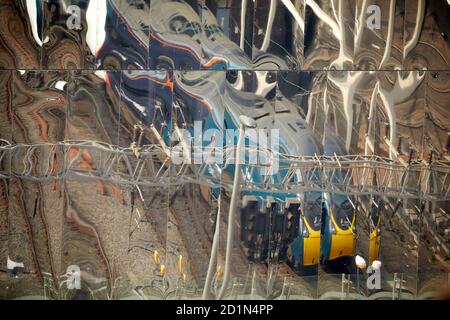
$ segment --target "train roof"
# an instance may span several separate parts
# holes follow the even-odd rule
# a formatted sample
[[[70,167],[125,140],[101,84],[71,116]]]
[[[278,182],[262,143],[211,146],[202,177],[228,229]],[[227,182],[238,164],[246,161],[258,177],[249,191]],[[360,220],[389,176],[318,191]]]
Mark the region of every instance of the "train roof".
[[[344,155],[348,153],[343,143],[331,130],[327,128],[326,130],[325,128],[323,143],[324,153],[322,153],[326,156],[333,156],[334,154],[339,155]]]

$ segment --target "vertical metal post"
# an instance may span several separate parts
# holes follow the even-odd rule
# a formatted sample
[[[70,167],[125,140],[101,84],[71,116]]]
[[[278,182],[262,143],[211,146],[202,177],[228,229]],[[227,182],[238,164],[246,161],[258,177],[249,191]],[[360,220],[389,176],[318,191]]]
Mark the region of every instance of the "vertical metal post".
[[[289,300],[290,296],[290,295],[292,284],[290,281],[288,276],[285,276],[284,279],[282,292],[280,296],[286,295],[286,300]],[[287,289],[287,293],[286,291]]]
[[[253,40],[253,30],[254,24],[253,26],[254,16],[254,6],[253,1],[244,1],[246,2],[241,5],[244,6],[245,4],[245,14],[246,18],[244,22],[245,23],[244,38],[243,49],[247,56],[250,57],[252,56]]]
[[[393,287],[392,296],[392,300],[395,300],[395,296],[397,284],[397,273],[394,273]]]
[[[266,296],[268,297],[272,294],[275,277],[273,276],[274,272],[276,275],[277,267],[279,266],[274,266],[273,264],[269,263],[268,268],[267,280],[266,285]]]
[[[350,274],[348,274],[347,285],[346,299],[349,299],[350,287],[351,282],[350,278]]]
[[[245,146],[245,128],[255,128],[256,124],[255,120],[249,117],[241,115],[239,118],[240,125],[238,143],[236,148],[235,167],[235,173],[229,209],[228,219],[227,238],[224,273],[224,279],[217,298],[222,299],[230,279],[230,265],[233,247],[234,228],[235,212],[237,211],[240,197],[241,171],[241,163],[246,160],[243,147]],[[244,159],[240,158],[244,153]]]
[[[347,278],[346,275],[347,274],[342,273],[341,284],[341,300],[345,300],[349,298],[350,284],[351,283],[350,279],[350,275],[349,274]],[[344,296],[344,288],[346,285],[345,292],[345,299]]]
[[[359,274],[360,270],[361,269],[357,268],[357,293],[359,294],[360,293],[359,286]]]
[[[219,201],[217,214],[216,219],[215,233],[214,234],[213,241],[211,249],[211,254],[207,274],[203,291],[202,296],[202,300],[211,299],[211,284],[213,279],[214,273],[214,268],[216,264],[217,259],[217,255],[219,243],[220,228],[221,210],[220,211],[221,203],[221,195],[219,195],[218,200]]]
[[[47,282],[46,277],[43,278],[44,282],[43,292],[44,294],[44,300],[47,300],[47,296],[46,292],[47,286]]]
[[[402,291],[403,283],[404,279],[403,281],[403,273],[401,273],[400,282],[400,286],[398,296],[398,300],[401,300]]]
[[[251,296],[254,300],[254,295],[255,295],[257,291],[256,288],[256,266],[253,270],[252,280],[251,287]]]
[[[240,288],[244,287],[243,286],[239,279],[234,278],[236,279],[233,280],[233,284],[231,296],[234,296],[234,299],[237,300],[238,298]]]

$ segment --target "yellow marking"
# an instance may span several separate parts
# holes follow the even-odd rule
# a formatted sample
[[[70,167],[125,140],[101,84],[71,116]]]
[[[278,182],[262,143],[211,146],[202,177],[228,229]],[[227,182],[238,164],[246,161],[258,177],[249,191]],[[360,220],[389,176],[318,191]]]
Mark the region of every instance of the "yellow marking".
[[[159,263],[159,253],[156,249],[153,254],[153,259],[156,265],[157,264]]]
[[[347,233],[345,234],[338,234],[332,235],[332,241],[329,260],[330,259],[331,260],[341,257],[348,256],[353,256],[354,254],[355,243],[355,239],[352,233]]]
[[[380,241],[381,237],[378,231],[380,223],[380,219],[378,219],[378,222],[376,226],[372,232],[371,232],[369,240],[369,264],[372,264],[373,261],[378,259],[380,247]]]
[[[181,254],[179,257],[179,273],[181,273],[182,275],[183,271],[183,258]]]
[[[315,265],[319,263],[320,259],[320,230],[316,231],[311,228],[308,223],[305,217],[303,210],[302,211],[302,218],[305,224],[309,234],[309,237],[302,238],[304,242],[303,251],[303,265],[308,266]]]
[[[376,235],[376,229],[375,231],[371,233],[370,237],[369,254],[369,264],[373,264],[371,263],[378,258],[380,246],[380,238],[382,238],[378,235]]]
[[[222,277],[223,273],[223,269],[219,264],[216,269],[216,276],[219,280]]]
[[[165,275],[166,270],[165,265],[161,264],[163,265],[160,265],[160,275],[163,276]]]

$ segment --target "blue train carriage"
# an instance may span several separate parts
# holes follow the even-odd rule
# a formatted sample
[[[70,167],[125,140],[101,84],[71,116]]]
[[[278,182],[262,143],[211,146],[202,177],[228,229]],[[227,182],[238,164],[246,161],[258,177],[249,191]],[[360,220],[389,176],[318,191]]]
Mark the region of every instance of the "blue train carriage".
[[[222,130],[238,128],[238,117],[243,114],[253,117],[256,121],[258,128],[271,129],[275,120],[280,131],[280,141],[279,150],[282,154],[311,156],[322,153],[322,147],[312,131],[298,113],[296,106],[283,96],[279,96],[274,107],[264,98],[251,92],[238,91],[228,82],[225,72],[207,73],[198,71],[176,72],[171,79],[171,72],[161,71],[123,71],[122,79],[110,78],[108,81],[121,97],[122,102],[127,106],[123,115],[129,130],[132,131],[132,124],[140,123],[157,131],[166,146],[171,145],[170,136],[175,127],[187,129],[194,136],[193,121],[200,120],[204,129],[211,128]],[[241,212],[241,238],[250,260],[266,262],[269,260],[284,261],[288,259],[298,266],[313,266],[318,264],[320,256],[321,193],[291,194],[279,190],[274,193],[270,192],[248,192],[242,193],[244,205]],[[212,163],[208,165],[204,175],[214,181],[228,178],[231,182],[235,171],[233,163],[224,165]],[[273,176],[274,182],[281,181],[287,173],[281,160],[279,174]],[[264,177],[257,171],[253,171],[250,178],[255,182],[261,182]],[[224,134],[224,145],[237,144],[237,135],[228,140]],[[242,170],[247,177],[250,172],[250,168],[243,165]],[[299,181],[300,175],[293,175],[292,182]],[[213,188],[213,194],[218,195],[220,188]],[[211,141],[204,140],[202,146],[207,147]],[[148,87],[153,88],[153,94],[148,94]],[[248,136],[246,144],[251,144]],[[192,165],[194,169],[200,166]]]
[[[294,267],[317,266],[320,259],[321,192],[310,192],[303,194],[296,194],[277,189],[264,192],[248,191],[243,194],[243,200],[241,212],[241,238],[247,251],[250,260],[262,262],[273,261],[279,262],[289,260]],[[241,100],[237,105],[230,104],[229,117],[236,119],[236,114],[245,114],[254,118],[258,128],[263,129],[275,128],[279,130],[279,141],[278,152],[285,155],[304,156],[312,156],[322,153],[322,148],[314,133],[307,125],[298,112],[296,106],[283,96],[279,94],[274,108],[267,101],[261,104],[253,103],[253,108]],[[285,179],[288,172],[288,164],[279,159],[279,171],[271,177],[272,183],[276,185]],[[251,178],[257,182],[262,181],[265,177],[254,173]],[[294,174],[290,181],[294,184],[301,179],[300,174]],[[247,174],[245,165],[242,173]],[[257,96],[253,100],[258,101]]]
[[[200,146],[206,151],[212,148],[233,147],[237,144],[238,132],[238,117],[243,114],[259,115],[263,117],[269,114],[269,110],[267,106],[267,100],[252,93],[237,90],[227,81],[227,72],[182,71],[174,72],[174,121],[178,127],[187,129],[196,145]],[[234,163],[228,163],[218,164],[213,162],[207,165],[207,170],[204,170],[204,176],[210,177],[214,180],[223,180],[232,181],[235,169]],[[201,123],[201,130],[203,137],[195,132],[195,122]],[[220,135],[216,136],[204,135],[208,129],[214,129]],[[246,145],[256,145],[252,138],[246,135]],[[201,159],[193,159],[194,164],[202,164]],[[234,130],[234,134],[227,135],[226,130]],[[261,179],[259,175],[255,173],[253,179]],[[198,157],[198,153],[193,156]]]
[[[339,259],[348,260],[352,259],[355,254],[356,244],[356,200],[353,196],[330,192],[325,192],[323,202],[323,215],[322,238],[321,244],[322,258],[323,263]],[[328,156],[341,155],[347,154],[345,148],[339,138],[332,134],[330,131],[326,130],[324,137],[324,155]],[[343,184],[346,173],[342,171],[332,177],[334,184]]]
[[[278,97],[276,107],[271,106],[268,100],[253,93],[236,90],[226,79],[226,73],[206,73],[190,71],[188,72],[175,72],[174,85],[175,99],[179,109],[183,111],[182,119],[192,131],[191,123],[201,119],[203,130],[210,128],[225,130],[239,128],[238,119],[240,115],[246,115],[255,119],[258,129],[273,129],[275,119],[280,137],[279,146],[280,152],[286,154],[311,156],[322,153],[321,145],[299,114],[295,106],[284,97]],[[320,237],[321,205],[307,205],[301,209],[302,200],[307,203],[317,201],[313,195],[297,195],[278,190],[274,193],[269,191],[248,191],[242,192],[243,203],[241,213],[241,239],[250,261],[268,262],[268,260],[285,261],[290,244],[296,239],[296,243],[301,243],[301,247],[294,249],[297,260],[303,263],[305,251],[308,263],[318,264],[320,255]],[[209,169],[204,173],[214,179],[233,179],[236,166],[232,163],[226,163],[221,166],[210,165]],[[265,177],[257,170],[251,170],[251,166],[243,165],[241,169],[245,177],[256,183],[262,182]],[[287,173],[287,169],[283,169],[283,163],[280,163],[280,172],[272,177],[275,183],[282,180]],[[237,144],[237,135],[223,136],[225,146]],[[247,135],[245,145],[257,145],[257,141],[252,141],[252,136]],[[212,141],[203,141],[203,147],[207,146]],[[292,178],[300,180],[300,175]],[[246,161],[250,155],[246,154]],[[321,194],[315,196],[321,198]]]

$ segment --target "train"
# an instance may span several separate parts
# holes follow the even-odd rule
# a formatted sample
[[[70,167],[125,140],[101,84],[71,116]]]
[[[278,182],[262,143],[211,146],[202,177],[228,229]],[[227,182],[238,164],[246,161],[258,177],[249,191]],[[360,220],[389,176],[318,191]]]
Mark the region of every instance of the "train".
[[[328,192],[324,192],[324,218],[322,245],[322,258],[324,262],[341,258],[347,258],[355,256],[356,240],[356,200],[354,196]],[[323,141],[325,156],[341,156],[347,154],[343,142],[326,128]],[[335,184],[344,184],[344,180],[346,175],[346,171],[339,171],[333,178]]]
[[[276,76],[270,71],[226,71],[222,69],[250,69],[252,64],[239,47],[234,44],[224,51],[223,46],[212,46],[214,36],[219,43],[231,42],[223,36],[212,13],[202,21],[191,7],[181,1],[163,5],[157,0],[150,10],[157,10],[161,19],[150,22],[150,51],[155,60],[149,63],[153,71],[133,70],[108,74],[108,82],[126,108],[121,121],[124,130],[131,133],[138,123],[143,128],[152,128],[141,143],[157,142],[168,147],[184,145],[199,138],[195,131],[195,125],[199,123],[202,131],[222,132],[239,128],[238,116],[245,115],[255,120],[257,129],[278,129],[279,134],[278,153],[298,156],[310,156],[335,154],[342,155],[347,153],[338,138],[328,132],[322,142],[299,112],[299,107],[277,90]],[[242,200],[239,219],[241,244],[249,261],[262,263],[287,261],[294,270],[300,271],[306,268],[316,268],[319,264],[355,255],[356,233],[356,200],[350,196],[329,192],[314,191],[297,194],[287,192],[253,191],[246,190],[240,194]],[[196,161],[199,155],[194,152],[192,168],[194,172],[202,167],[202,175],[213,180],[233,180],[236,168],[235,164],[211,162],[205,166]],[[197,141],[201,147],[217,149],[237,144],[237,136],[216,136],[212,134],[209,138]],[[262,172],[244,164],[241,169],[245,178],[258,182],[266,178]],[[266,54],[261,60],[280,66],[279,58]],[[190,69],[209,68],[217,72],[191,71],[174,71],[174,69]],[[245,144],[258,147],[258,141],[247,135]],[[283,179],[288,172],[282,168],[272,179]],[[211,187],[211,194],[216,197],[222,192],[221,187]],[[296,173],[291,179],[291,183],[301,182],[302,177]],[[103,60],[107,59],[107,52],[99,52]],[[181,129],[189,135],[179,135]],[[109,14],[118,14],[116,10],[111,10]],[[129,32],[133,33],[133,28],[124,28]],[[343,180],[344,176],[338,176],[334,179]],[[319,174],[312,179],[321,180]],[[179,133],[174,140],[174,132]],[[205,6],[202,11],[209,12]]]
[[[175,128],[181,128],[189,133],[187,139],[199,138],[195,133],[195,122],[200,123],[202,132],[212,129],[222,132],[228,129],[239,129],[238,117],[243,114],[254,118],[258,128],[266,130],[275,128],[279,130],[279,153],[302,156],[311,156],[337,152],[327,144],[323,145],[298,111],[298,107],[280,93],[273,98],[275,102],[251,92],[247,92],[236,89],[226,72],[178,71],[139,71],[125,72],[121,80],[122,95],[127,95],[121,100],[127,103],[129,110],[134,110],[135,120],[147,126],[154,126],[166,146],[175,146],[180,143],[180,139],[171,139],[171,134]],[[264,192],[260,191],[246,191],[242,193],[242,204],[240,220],[241,239],[249,261],[288,261],[296,269],[312,266],[342,257],[353,257],[355,250],[355,200],[348,196],[331,193],[309,192],[302,194]],[[231,163],[213,163],[207,165],[202,174],[212,180],[232,180],[236,167]],[[212,146],[218,149],[238,143],[236,135],[228,137],[224,135],[221,141],[211,136],[207,139],[200,141],[202,150]],[[264,174],[256,170],[252,171],[248,165],[242,165],[242,173],[256,182],[264,180]],[[139,105],[149,106],[149,110],[136,108],[139,97],[146,97],[147,101],[140,101]],[[250,141],[252,137],[246,136],[246,145],[257,145],[258,141]],[[281,168],[277,179],[283,179],[286,172]],[[212,192],[216,197],[221,192],[220,188],[213,188]],[[301,179],[300,175],[294,175],[292,184]],[[192,167],[200,167],[200,162]],[[186,145],[192,141],[184,141]]]
[[[376,260],[378,260],[380,255],[381,235],[381,208],[382,204],[378,196],[373,199],[373,204],[370,211],[369,216],[369,264],[371,264]]]

